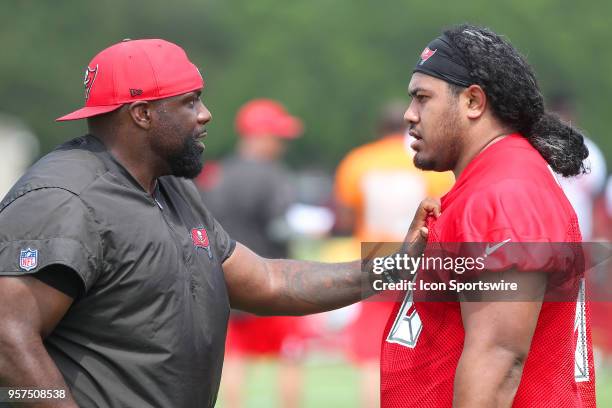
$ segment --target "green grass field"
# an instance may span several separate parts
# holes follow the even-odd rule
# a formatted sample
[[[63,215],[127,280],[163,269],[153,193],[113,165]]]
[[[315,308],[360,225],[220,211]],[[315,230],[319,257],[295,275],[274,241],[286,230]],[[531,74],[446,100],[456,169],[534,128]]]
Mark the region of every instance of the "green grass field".
[[[353,408],[359,406],[358,393],[359,386],[357,373],[353,367],[343,362],[325,364],[321,363],[308,363],[305,367],[305,378],[303,402],[303,408],[324,408],[328,407],[341,408]],[[247,402],[246,407],[251,408],[266,407],[264,408],[280,407],[277,398],[276,379],[277,365],[272,362],[260,362],[252,365],[249,370],[249,380],[246,385]],[[603,408],[612,407],[612,370],[599,370],[597,374],[597,395],[598,407]],[[217,406],[223,408],[222,394]]]
[[[596,372],[597,401],[598,402],[597,406],[601,408],[605,408],[612,407],[612,369],[608,368],[608,370],[600,370]]]

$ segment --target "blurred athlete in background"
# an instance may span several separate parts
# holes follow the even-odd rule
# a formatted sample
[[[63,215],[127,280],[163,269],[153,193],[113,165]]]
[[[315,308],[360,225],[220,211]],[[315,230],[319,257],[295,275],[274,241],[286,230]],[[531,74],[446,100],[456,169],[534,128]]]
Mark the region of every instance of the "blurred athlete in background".
[[[0,151],[3,155],[0,165],[0,197],[4,197],[12,186],[26,170],[38,154],[39,150],[39,143],[37,138],[25,124],[17,118],[7,114],[0,113]]]
[[[421,200],[427,197],[440,197],[451,188],[453,181],[452,173],[425,172],[415,167],[412,160],[413,152],[406,148],[405,135],[407,125],[403,116],[408,104],[398,101],[388,103],[381,111],[377,126],[377,140],[351,150],[338,166],[335,181],[335,194],[338,215],[337,228],[352,233],[355,239],[354,256],[360,256],[360,242],[401,242],[406,228]],[[359,304],[357,317],[347,330],[349,338],[349,357],[360,367],[361,377],[360,391],[363,407],[379,407],[380,344],[384,328],[394,303],[374,298]]]
[[[589,156],[585,161],[585,166],[589,171],[576,177],[567,178],[557,177],[568,199],[575,210],[584,242],[596,241],[606,239],[606,231],[610,221],[603,203],[607,172],[605,157],[595,142],[585,136],[584,140],[589,152]],[[610,323],[610,316],[612,312],[612,302],[597,301],[591,303],[592,319],[592,336],[596,362],[609,362],[612,358],[612,327]],[[577,126],[577,114],[574,98],[567,92],[559,91],[551,96],[549,106],[551,110],[555,112],[566,122]],[[612,278],[609,273],[595,273],[588,277],[600,288],[612,288]]]
[[[606,160],[601,150],[594,141],[585,136],[584,141],[589,151],[589,156],[585,161],[585,166],[589,172],[572,178],[558,177],[560,183],[568,199],[576,212],[578,219],[583,240],[587,242],[594,238],[597,238],[595,220],[595,201],[602,198],[605,186],[607,174]],[[551,111],[557,113],[564,122],[578,127],[575,103],[573,97],[567,93],[557,92],[551,96],[548,106]]]
[[[240,107],[235,119],[235,129],[239,136],[235,153],[220,162],[215,177],[216,181],[202,195],[207,206],[229,234],[262,256],[269,258],[288,258],[288,241],[290,233],[285,215],[290,206],[294,203],[296,195],[289,170],[281,162],[288,141],[300,136],[304,132],[301,120],[290,115],[279,102],[268,99],[255,99]],[[230,408],[244,406],[244,395],[247,364],[257,357],[271,357],[280,359],[279,379],[281,406],[291,408],[299,405],[301,377],[299,362],[303,354],[299,318],[291,317],[258,317],[247,313],[234,311],[230,319],[226,347],[226,354],[222,385],[224,403]]]

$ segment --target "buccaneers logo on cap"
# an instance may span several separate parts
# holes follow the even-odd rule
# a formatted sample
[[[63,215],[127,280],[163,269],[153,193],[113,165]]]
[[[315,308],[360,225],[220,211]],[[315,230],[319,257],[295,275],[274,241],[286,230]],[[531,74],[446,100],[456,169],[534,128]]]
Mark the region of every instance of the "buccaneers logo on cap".
[[[98,69],[98,65],[97,65],[93,68],[87,67],[85,73],[84,79],[85,93],[85,101],[87,101],[89,97],[91,88],[92,87],[96,77]]]
[[[420,58],[421,56],[421,60],[420,65],[424,63],[426,61],[432,56],[434,55],[437,50],[438,49],[432,50],[427,47],[422,51]]]

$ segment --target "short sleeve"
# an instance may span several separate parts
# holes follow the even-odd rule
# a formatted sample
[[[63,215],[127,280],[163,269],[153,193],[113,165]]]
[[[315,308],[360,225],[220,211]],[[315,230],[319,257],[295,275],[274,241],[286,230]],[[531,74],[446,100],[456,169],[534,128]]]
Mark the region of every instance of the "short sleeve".
[[[0,211],[0,275],[15,276],[33,274],[50,265],[64,265],[75,271],[82,280],[86,290],[92,287],[98,276],[100,269],[101,245],[100,236],[90,213],[79,197],[65,190],[57,188],[45,188],[28,192],[9,203]]]
[[[500,242],[506,240],[513,242],[565,242],[569,223],[569,215],[560,201],[560,197],[548,189],[539,187],[533,183],[519,182],[508,180],[492,186],[479,194],[472,194],[466,201],[461,214],[454,222],[454,234],[457,238],[455,242]]]
[[[222,263],[230,257],[234,250],[236,245],[236,241],[230,237],[221,225],[212,215],[209,211],[206,211],[208,220],[206,224],[210,226],[210,233],[211,247],[215,250],[217,258]]]
[[[454,242],[459,243],[461,247],[460,254],[475,258],[479,256],[484,260],[485,269],[490,271],[512,269],[524,271],[537,271],[556,272],[574,270],[579,264],[579,244],[568,242],[568,232],[573,224],[577,224],[577,220],[569,214],[562,201],[563,198],[554,192],[523,181],[519,183],[511,180],[491,187],[479,194],[474,194],[468,198],[462,213],[456,220],[453,227],[457,238]]]

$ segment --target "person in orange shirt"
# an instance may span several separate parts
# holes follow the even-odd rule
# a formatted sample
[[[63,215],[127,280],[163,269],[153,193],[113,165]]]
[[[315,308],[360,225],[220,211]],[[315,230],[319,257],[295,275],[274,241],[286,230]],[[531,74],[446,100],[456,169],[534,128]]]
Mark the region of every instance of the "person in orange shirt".
[[[423,172],[413,165],[412,152],[408,147],[404,117],[407,103],[396,101],[384,107],[380,116],[377,129],[378,138],[374,141],[354,149],[341,161],[336,171],[334,191],[337,211],[337,229],[344,232],[352,232],[354,239],[354,256],[360,256],[360,242],[401,242],[419,204],[426,197],[440,197],[450,189],[454,181],[452,173]],[[372,298],[360,304],[360,309],[355,320],[347,328],[349,357],[360,367],[362,381],[362,403],[364,407],[377,407],[379,403],[379,370],[381,337],[393,304]]]

